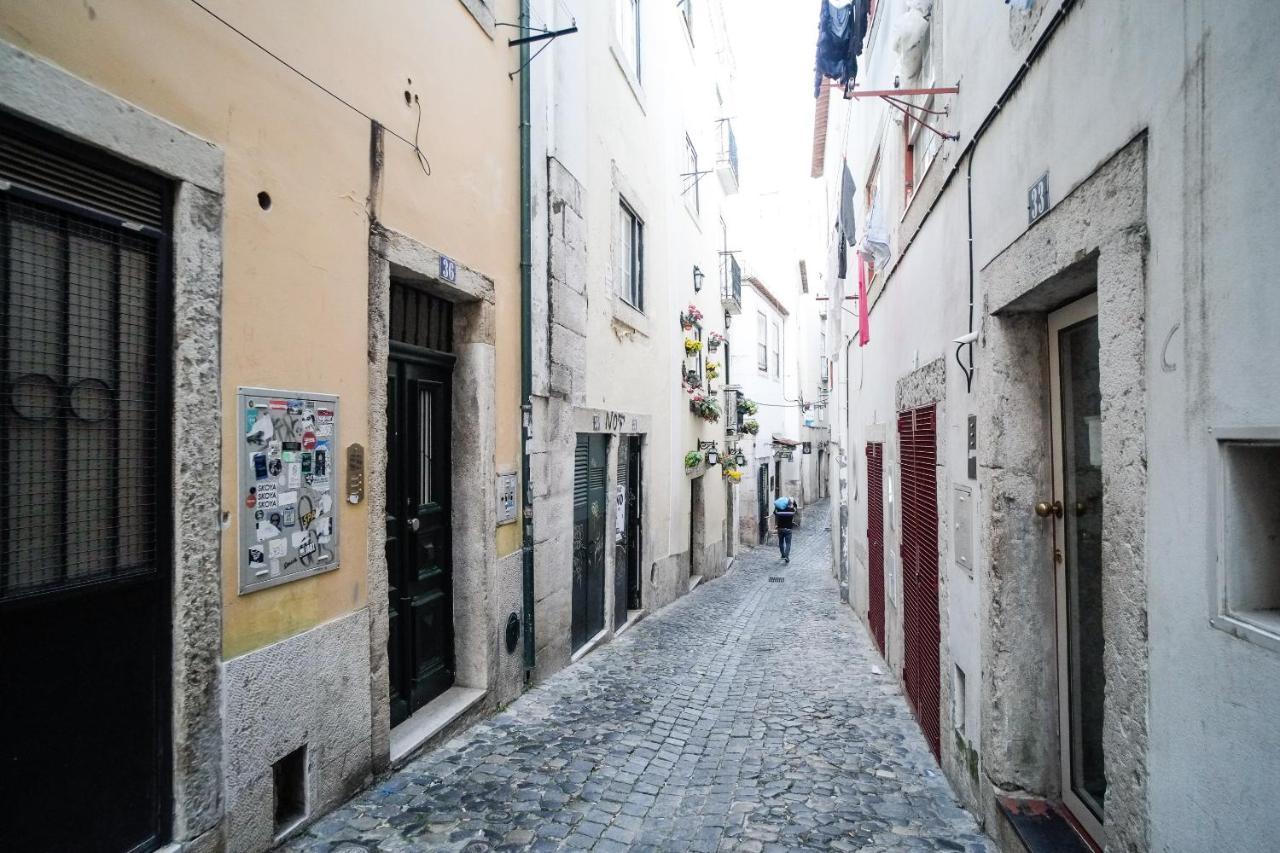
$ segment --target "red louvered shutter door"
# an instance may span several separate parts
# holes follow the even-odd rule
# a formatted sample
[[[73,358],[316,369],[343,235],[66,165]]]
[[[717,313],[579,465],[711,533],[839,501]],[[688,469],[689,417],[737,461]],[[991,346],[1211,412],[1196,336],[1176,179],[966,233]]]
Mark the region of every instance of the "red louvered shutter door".
[[[900,414],[898,420],[901,467],[903,618],[905,646],[904,677],[907,694],[917,718],[935,756],[940,758],[940,626],[938,592],[938,520],[936,478],[936,408],[928,406]]]
[[[869,558],[868,581],[868,621],[881,654],[885,653],[884,570],[883,477],[883,443],[868,443],[866,448],[867,458],[867,498],[868,502],[867,529]]]

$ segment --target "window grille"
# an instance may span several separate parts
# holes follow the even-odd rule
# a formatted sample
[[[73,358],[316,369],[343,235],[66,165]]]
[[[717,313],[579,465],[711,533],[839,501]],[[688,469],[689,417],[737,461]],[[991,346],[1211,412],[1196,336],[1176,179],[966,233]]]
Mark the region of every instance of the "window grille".
[[[435,351],[449,353],[453,351],[453,305],[449,301],[429,293],[406,281],[391,279],[390,337],[392,341]]]

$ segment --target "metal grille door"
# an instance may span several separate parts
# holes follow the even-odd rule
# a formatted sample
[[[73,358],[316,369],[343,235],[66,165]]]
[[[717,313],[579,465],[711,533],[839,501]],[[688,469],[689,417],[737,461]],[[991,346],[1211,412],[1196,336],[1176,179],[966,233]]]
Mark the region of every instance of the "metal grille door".
[[[938,595],[938,520],[936,478],[936,413],[934,405],[900,413],[898,419],[901,466],[903,617],[905,646],[904,677],[906,692],[917,718],[935,756],[940,758],[940,625]]]
[[[884,542],[883,499],[883,443],[868,443],[866,448],[867,458],[867,498],[868,502],[867,519],[867,531],[869,558],[868,587],[869,594],[868,609],[868,620],[875,640],[882,654],[886,651],[885,634]]]

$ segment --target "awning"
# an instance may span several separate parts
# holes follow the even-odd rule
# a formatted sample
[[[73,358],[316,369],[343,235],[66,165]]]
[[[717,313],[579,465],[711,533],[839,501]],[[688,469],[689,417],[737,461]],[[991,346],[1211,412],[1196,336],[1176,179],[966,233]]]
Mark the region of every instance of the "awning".
[[[800,446],[801,442],[786,437],[776,433],[772,435],[772,440],[775,445],[782,445],[792,447]]]

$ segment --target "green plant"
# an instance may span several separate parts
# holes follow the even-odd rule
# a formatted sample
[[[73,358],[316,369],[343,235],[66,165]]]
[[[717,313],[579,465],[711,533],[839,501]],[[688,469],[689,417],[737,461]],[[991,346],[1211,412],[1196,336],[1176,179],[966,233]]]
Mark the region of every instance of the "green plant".
[[[695,394],[690,401],[690,409],[694,414],[703,419],[710,422],[714,422],[718,421],[721,415],[721,410],[719,402],[714,397],[707,397],[700,394]]]
[[[719,377],[719,366],[718,362],[708,361],[706,365],[706,370],[708,378],[715,379]]]
[[[696,467],[702,463],[704,457],[702,453],[698,451],[691,451],[684,456],[684,467],[687,469],[691,469]]]
[[[758,433],[759,429],[759,422],[754,419],[748,419],[742,422],[742,431],[754,435]]]
[[[684,345],[686,355],[693,355],[702,350],[702,342],[695,339],[685,338]]]
[[[755,415],[758,411],[758,403],[748,398],[742,397],[738,399],[737,408],[738,412],[743,415]]]

